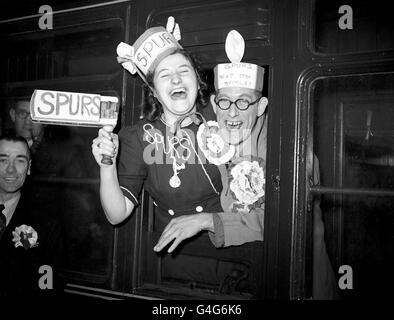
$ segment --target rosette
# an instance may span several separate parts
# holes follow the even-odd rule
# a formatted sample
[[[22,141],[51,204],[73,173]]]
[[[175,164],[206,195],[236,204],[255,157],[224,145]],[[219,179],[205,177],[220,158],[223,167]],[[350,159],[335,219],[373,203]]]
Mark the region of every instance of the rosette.
[[[219,126],[217,122],[213,121],[203,122],[199,127],[197,134],[197,139],[198,145],[200,149],[208,160],[210,162],[213,164],[218,165],[226,163],[234,156],[235,150],[234,146],[229,144],[224,141],[219,132]]]
[[[230,190],[234,200],[236,200],[233,204],[232,211],[237,212],[250,212],[251,209],[261,207],[264,202],[265,194],[265,175],[264,170],[257,160],[247,161],[249,160],[242,160],[232,165],[230,169],[230,173],[229,182]]]
[[[30,248],[32,248],[38,246],[38,235],[36,231],[30,226],[28,226],[23,224],[22,226],[16,227],[14,231],[12,232],[13,236],[12,242],[13,240],[15,247],[16,248],[20,246],[24,247],[26,250]]]

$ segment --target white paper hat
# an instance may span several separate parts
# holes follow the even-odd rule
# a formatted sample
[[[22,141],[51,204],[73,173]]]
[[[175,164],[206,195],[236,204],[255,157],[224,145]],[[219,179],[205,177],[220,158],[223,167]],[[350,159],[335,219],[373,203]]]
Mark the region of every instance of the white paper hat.
[[[231,63],[218,64],[214,69],[214,81],[215,89],[218,90],[228,87],[238,87],[251,89],[261,91],[263,88],[264,72],[264,68],[255,64],[241,62],[244,54],[245,44],[243,37],[236,30],[232,30],[228,34],[226,39],[225,48],[226,53]]]
[[[132,46],[126,43],[122,42],[117,46],[118,62],[121,63],[124,68],[134,75],[137,72],[146,82],[145,78],[149,72],[152,72],[161,61],[161,60],[182,47],[178,42],[181,38],[180,28],[178,23],[175,23],[175,19],[171,16],[167,20],[166,28],[162,27],[153,27],[148,29],[136,40]]]
[[[168,32],[164,27],[154,27],[149,29],[148,29],[137,39],[133,45],[135,52],[133,61],[136,66],[142,71],[145,76],[150,72],[152,72],[161,61],[161,60],[169,55],[178,49],[182,49],[182,47],[174,37],[172,33]]]

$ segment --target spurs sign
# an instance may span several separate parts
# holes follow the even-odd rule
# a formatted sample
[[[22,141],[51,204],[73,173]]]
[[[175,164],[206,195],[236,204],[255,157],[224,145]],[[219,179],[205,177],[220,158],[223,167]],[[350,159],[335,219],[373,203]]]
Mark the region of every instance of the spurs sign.
[[[43,90],[35,90],[31,98],[30,105],[30,110],[33,121],[56,124],[63,125],[86,126],[102,127],[106,125],[115,126],[117,122],[119,107],[118,98],[111,96],[103,96],[96,94],[91,94],[71,92]]]

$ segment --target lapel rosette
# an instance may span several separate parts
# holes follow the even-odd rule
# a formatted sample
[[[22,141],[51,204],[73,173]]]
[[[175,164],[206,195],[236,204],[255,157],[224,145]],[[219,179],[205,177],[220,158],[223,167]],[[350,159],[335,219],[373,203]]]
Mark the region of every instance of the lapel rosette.
[[[12,231],[13,237],[12,241],[14,242],[15,248],[22,246],[25,250],[38,246],[38,235],[36,231],[30,226],[24,225],[24,224],[16,228],[13,232]]]
[[[229,184],[231,195],[235,201],[232,206],[231,211],[234,212],[240,212],[249,213],[252,209],[261,207],[263,205],[265,198],[265,177],[263,161],[261,158],[252,157],[249,159],[241,158],[232,163],[229,167]]]

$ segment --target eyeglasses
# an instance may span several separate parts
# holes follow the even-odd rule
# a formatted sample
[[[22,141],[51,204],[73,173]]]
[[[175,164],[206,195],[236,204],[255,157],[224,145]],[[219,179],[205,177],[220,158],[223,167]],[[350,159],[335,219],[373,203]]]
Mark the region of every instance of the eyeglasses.
[[[236,104],[235,105],[239,110],[243,111],[247,110],[250,106],[255,104],[262,98],[260,97],[256,100],[253,102],[249,102],[248,100],[240,98],[235,101],[232,101],[228,99],[224,98],[219,98],[219,100],[216,96],[215,101],[216,105],[218,105],[220,109],[224,110],[228,110],[232,104]]]
[[[16,110],[15,112],[17,116],[21,119],[26,119],[29,115],[30,117],[30,112],[29,112],[22,110]]]

